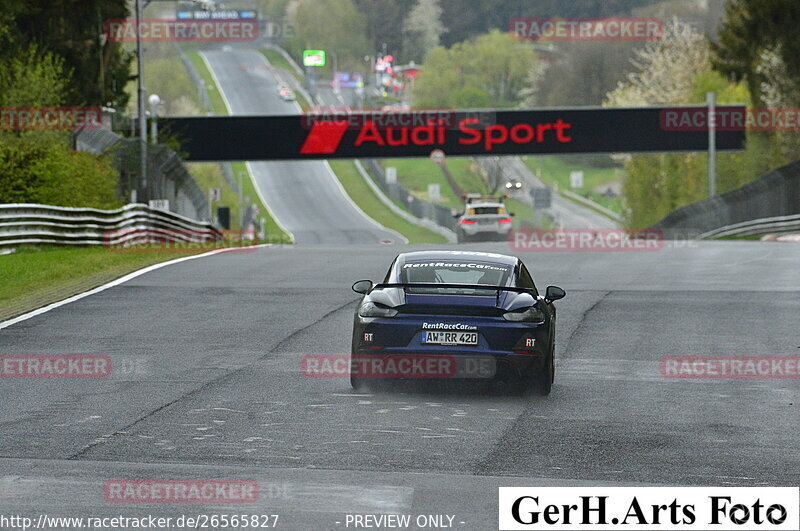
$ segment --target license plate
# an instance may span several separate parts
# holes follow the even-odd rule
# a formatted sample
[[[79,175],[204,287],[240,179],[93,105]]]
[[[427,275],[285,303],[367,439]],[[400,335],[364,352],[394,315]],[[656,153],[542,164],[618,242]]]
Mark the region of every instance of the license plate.
[[[493,224],[497,221],[494,219],[480,219],[479,221],[478,219],[478,224],[485,225]]]
[[[477,332],[455,332],[433,331],[423,331],[422,343],[429,344],[452,345],[477,345]]]

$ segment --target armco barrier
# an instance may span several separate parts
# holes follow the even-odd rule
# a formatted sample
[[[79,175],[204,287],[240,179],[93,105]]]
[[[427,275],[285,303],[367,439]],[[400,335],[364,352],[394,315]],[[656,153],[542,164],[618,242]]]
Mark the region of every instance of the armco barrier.
[[[131,238],[141,242],[142,234],[157,233],[160,241],[188,242],[223,240],[223,235],[221,231],[209,223],[196,221],[174,213],[154,209],[142,204],[130,204],[115,210],[53,206],[37,204],[1,204],[0,209],[0,249],[26,244],[89,245],[119,245]]]
[[[697,236],[698,239],[716,238],[730,236],[742,236],[772,234],[795,233],[800,233],[800,215],[793,216],[785,216],[757,219],[721,227],[717,229],[703,233]]]
[[[796,215],[800,214],[800,160],[773,170],[760,178],[739,188],[720,195],[679,208],[655,224],[651,228],[662,230],[666,238],[676,234],[696,233],[700,234],[709,233],[717,229],[755,220]]]

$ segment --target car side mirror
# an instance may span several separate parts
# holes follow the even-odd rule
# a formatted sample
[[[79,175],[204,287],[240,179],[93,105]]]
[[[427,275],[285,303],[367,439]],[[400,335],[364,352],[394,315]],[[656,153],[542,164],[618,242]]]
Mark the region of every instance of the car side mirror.
[[[508,214],[510,217],[514,217],[515,215],[515,213],[510,213]]]
[[[549,301],[553,301],[561,299],[565,297],[566,293],[562,288],[555,286],[548,286],[546,289],[545,299]]]
[[[371,290],[373,286],[373,282],[370,280],[360,280],[355,282],[352,286],[352,290],[357,293],[362,294],[367,294]]]

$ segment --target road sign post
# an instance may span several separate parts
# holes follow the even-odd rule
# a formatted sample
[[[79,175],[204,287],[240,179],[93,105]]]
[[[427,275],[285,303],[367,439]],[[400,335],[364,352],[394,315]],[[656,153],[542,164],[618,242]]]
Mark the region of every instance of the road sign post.
[[[583,171],[579,170],[580,171],[572,171],[570,174],[570,185],[572,189],[580,189],[584,187],[584,175]]]
[[[213,203],[221,200],[221,188],[209,188],[208,193],[209,218],[212,223],[214,221],[213,216]]]
[[[386,184],[393,184],[397,183],[397,168],[391,166],[386,168],[385,172]]]
[[[428,184],[428,201],[434,204],[438,204],[440,200],[440,185],[435,183],[430,183],[432,184]]]
[[[551,207],[552,203],[552,193],[550,188],[544,187],[537,187],[532,190],[531,194],[533,198],[533,205],[535,209],[546,209]]]

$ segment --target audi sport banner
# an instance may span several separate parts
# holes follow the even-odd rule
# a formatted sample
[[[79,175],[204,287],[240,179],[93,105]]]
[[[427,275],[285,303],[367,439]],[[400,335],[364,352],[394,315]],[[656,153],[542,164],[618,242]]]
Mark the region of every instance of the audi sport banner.
[[[397,112],[320,111],[302,115],[159,118],[159,128],[178,138],[189,161],[196,161],[418,157],[427,157],[433,149],[439,149],[452,156],[635,152],[680,152],[703,151],[708,148],[707,124],[715,121],[704,107],[642,108],[602,108],[488,111],[456,111],[444,109],[431,109]],[[717,150],[741,150],[744,144],[745,130],[722,129],[716,132]],[[716,111],[727,115],[745,113],[745,107],[721,105]]]

